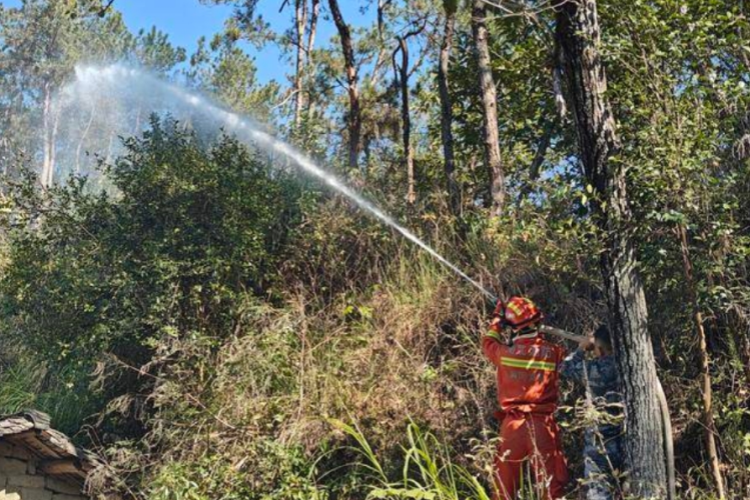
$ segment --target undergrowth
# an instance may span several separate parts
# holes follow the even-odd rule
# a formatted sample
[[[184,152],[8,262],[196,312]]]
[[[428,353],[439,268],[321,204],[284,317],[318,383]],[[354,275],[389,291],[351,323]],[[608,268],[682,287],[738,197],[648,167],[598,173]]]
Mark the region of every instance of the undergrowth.
[[[95,479],[97,490],[159,500],[258,499],[360,500],[366,498],[477,499],[491,498],[491,456],[497,428],[494,368],[482,357],[477,341],[493,305],[444,267],[337,198],[325,199],[268,172],[263,160],[227,138],[209,152],[195,149],[190,138],[165,127],[129,144],[132,155],[116,164],[124,191],[119,198],[91,195],[78,183],[44,195],[18,187],[18,216],[2,221],[8,250],[0,267],[0,414],[32,407],[51,413],[54,425],[107,457],[112,474]],[[590,226],[569,216],[569,192],[549,191],[542,206],[524,201],[496,220],[467,212],[460,227],[438,206],[419,206],[420,219],[403,216],[409,227],[485,286],[503,295],[524,294],[539,303],[549,323],[575,332],[590,332],[606,314]],[[675,423],[682,495],[703,499],[708,481],[701,442],[699,390],[689,336],[669,336],[691,322],[680,309],[670,316],[655,314],[655,339]],[[736,355],[713,363],[716,411],[730,489],[744,492],[750,482],[746,374]],[[581,477],[580,389],[563,386],[559,416],[572,476]],[[533,499],[533,485],[525,481],[526,498]],[[667,292],[658,304],[669,308]]]
[[[56,428],[73,436],[79,433],[82,422],[95,413],[98,401],[95,394],[90,391],[88,385],[88,371],[74,366],[64,366],[51,369],[38,357],[23,349],[2,345],[3,353],[0,357],[0,415],[9,415],[28,409],[36,409],[49,414],[54,421]]]

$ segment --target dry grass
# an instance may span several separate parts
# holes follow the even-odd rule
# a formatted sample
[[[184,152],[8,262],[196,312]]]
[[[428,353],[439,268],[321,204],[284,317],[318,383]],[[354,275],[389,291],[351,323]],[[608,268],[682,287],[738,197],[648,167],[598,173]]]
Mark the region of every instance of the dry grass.
[[[415,425],[449,448],[452,464],[484,478],[496,425],[492,417],[496,405],[494,369],[482,358],[477,341],[489,313],[484,297],[429,258],[404,246],[397,246],[387,259],[381,257],[366,279],[342,276],[332,287],[316,271],[336,274],[336,258],[362,267],[374,261],[339,253],[340,241],[305,263],[317,281],[309,282],[302,271],[296,275],[298,282],[286,283],[283,303],[273,307],[249,298],[233,335],[219,346],[204,339],[181,338],[162,345],[160,355],[172,361],[150,367],[158,382],[149,400],[154,409],[145,441],[113,448],[114,463],[145,494],[161,500],[183,498],[161,494],[167,491],[197,491],[195,498],[243,498],[249,490],[270,498],[324,498],[334,490],[339,499],[365,498],[365,479],[351,466],[358,458],[351,451],[352,436],[329,424],[333,420],[356,423],[389,480],[397,476],[404,463],[403,445],[408,445],[407,426]],[[590,331],[604,315],[595,273],[580,273],[592,256],[579,259],[576,270],[555,264],[562,254],[578,252],[580,244],[550,237],[540,220],[538,231],[520,242],[499,232],[491,239],[467,235],[465,260],[476,264],[474,275],[506,293],[531,294],[547,312],[551,323],[577,331]],[[562,400],[569,404],[560,414],[573,475],[580,476],[581,428],[576,422],[578,389],[565,385]],[[343,239],[355,243],[350,252],[370,252],[379,233],[367,235],[350,233]],[[556,255],[555,259],[528,261],[526,254]],[[674,401],[681,407],[689,405],[688,397]],[[698,469],[686,476],[700,480]]]

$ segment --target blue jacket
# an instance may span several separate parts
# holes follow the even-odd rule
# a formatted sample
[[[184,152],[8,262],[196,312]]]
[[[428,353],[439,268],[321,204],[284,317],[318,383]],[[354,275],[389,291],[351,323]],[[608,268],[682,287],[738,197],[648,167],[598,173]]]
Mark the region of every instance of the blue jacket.
[[[561,376],[585,385],[587,380],[594,403],[599,410],[608,413],[612,418],[606,418],[607,422],[598,426],[599,432],[607,436],[612,436],[621,433],[621,424],[613,423],[621,421],[622,409],[622,395],[621,397],[619,375],[614,356],[608,355],[586,361],[584,351],[578,349],[566,357],[561,364],[560,371]]]

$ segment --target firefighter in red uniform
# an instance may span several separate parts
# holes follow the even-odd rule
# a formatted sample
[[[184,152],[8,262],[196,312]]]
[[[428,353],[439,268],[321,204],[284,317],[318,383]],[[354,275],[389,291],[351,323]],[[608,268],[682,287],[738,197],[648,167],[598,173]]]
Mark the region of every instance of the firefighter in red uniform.
[[[497,500],[514,500],[519,489],[524,462],[529,461],[534,474],[533,481],[535,489],[541,493],[540,498],[551,499],[562,498],[568,478],[567,467],[561,446],[559,429],[553,416],[558,400],[558,368],[564,356],[563,348],[546,341],[538,326],[543,317],[536,305],[526,298],[514,297],[504,304],[499,303],[488,332],[482,337],[482,347],[485,354],[497,368],[497,392],[500,409],[500,442],[495,459]],[[502,327],[509,327],[513,332],[512,344],[508,345],[501,337]]]

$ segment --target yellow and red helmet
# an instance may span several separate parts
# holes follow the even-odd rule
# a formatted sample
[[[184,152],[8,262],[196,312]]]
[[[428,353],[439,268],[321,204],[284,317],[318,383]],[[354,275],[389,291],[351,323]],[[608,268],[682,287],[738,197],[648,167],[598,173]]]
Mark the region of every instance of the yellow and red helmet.
[[[535,304],[529,299],[522,297],[511,297],[506,303],[498,302],[495,313],[501,320],[503,324],[511,328],[512,330],[517,331],[527,327],[535,325],[543,319],[543,314]]]

